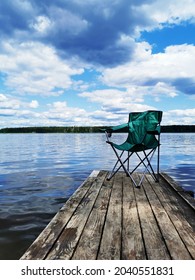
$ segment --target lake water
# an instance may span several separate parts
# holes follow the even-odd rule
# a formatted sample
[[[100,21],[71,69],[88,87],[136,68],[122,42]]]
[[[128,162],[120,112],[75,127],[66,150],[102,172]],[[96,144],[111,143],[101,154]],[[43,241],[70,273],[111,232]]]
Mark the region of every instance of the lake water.
[[[96,134],[0,134],[0,240],[0,259],[19,259],[24,252],[39,234],[65,202],[94,169],[106,169],[110,170],[115,159],[113,152],[105,141],[105,134]],[[160,170],[166,172],[170,175],[185,189],[195,192],[195,134],[162,134],[161,139],[161,166]],[[119,134],[115,136],[115,141],[121,142],[125,135]]]

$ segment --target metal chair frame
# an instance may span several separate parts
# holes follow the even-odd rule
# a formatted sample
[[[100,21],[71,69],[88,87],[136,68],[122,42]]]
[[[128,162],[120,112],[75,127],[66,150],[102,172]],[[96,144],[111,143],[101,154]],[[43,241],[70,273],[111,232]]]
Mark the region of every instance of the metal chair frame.
[[[114,146],[114,145],[110,140],[112,134],[109,129],[105,131],[107,140],[106,142],[111,145],[112,148],[117,158],[117,160],[112,170],[109,174],[107,178],[107,180],[109,180],[122,168],[126,174],[126,175],[130,177],[135,187],[140,187],[147,171],[150,174],[157,183],[159,181],[159,177],[160,153],[160,133],[154,132],[156,131],[148,131],[140,143],[142,143],[147,134],[159,135],[157,136],[158,144],[156,147],[149,149],[145,149],[138,151],[134,151],[122,150],[122,152],[117,152],[117,150]],[[140,165],[144,165],[144,170],[138,183],[135,180],[132,175],[140,166]],[[134,168],[131,172],[130,169],[130,160],[133,154],[137,156],[140,161]],[[156,151],[157,149],[157,170],[156,174],[152,166],[151,162]],[[125,159],[122,159],[123,156],[126,151],[127,155]]]

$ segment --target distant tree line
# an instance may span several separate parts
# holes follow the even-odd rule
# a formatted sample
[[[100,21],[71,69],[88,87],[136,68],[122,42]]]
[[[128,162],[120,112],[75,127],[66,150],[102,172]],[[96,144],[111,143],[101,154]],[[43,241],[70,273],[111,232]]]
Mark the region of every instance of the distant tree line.
[[[161,130],[162,134],[163,132],[168,133],[190,133],[195,132],[195,125],[167,125],[165,126],[161,126]]]
[[[54,126],[50,126],[52,127],[28,127],[10,128],[6,128],[0,129],[0,133],[89,133],[100,132],[100,127],[87,127],[81,126],[83,127],[78,126],[60,127]]]
[[[9,128],[4,128],[0,129],[0,133],[94,133],[103,132],[102,129],[106,127],[104,126],[77,126],[61,127],[54,126],[50,127],[29,127]],[[168,125],[166,126],[161,126],[161,129],[162,133],[186,133],[195,132],[195,125]]]

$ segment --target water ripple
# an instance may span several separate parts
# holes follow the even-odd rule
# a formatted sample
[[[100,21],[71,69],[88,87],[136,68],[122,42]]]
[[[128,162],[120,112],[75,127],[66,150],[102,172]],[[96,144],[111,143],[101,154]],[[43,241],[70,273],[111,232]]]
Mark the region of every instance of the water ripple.
[[[61,207],[89,174],[95,169],[110,169],[113,164],[115,157],[112,151],[105,142],[105,136],[102,134],[8,134],[2,135],[1,133],[0,138],[1,143],[0,148],[0,244],[1,248],[0,253],[0,259],[18,259]],[[162,134],[161,159],[161,170],[167,172],[187,190],[192,190],[195,194],[195,148],[193,144],[195,141],[195,134]],[[122,142],[126,136],[122,134],[115,136],[115,141]]]

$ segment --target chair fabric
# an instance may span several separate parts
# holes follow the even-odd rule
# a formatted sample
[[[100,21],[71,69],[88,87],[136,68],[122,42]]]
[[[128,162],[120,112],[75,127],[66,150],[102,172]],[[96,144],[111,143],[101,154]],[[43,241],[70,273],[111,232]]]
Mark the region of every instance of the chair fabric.
[[[155,180],[158,180],[158,176],[157,176],[156,176],[151,164],[152,156],[158,147],[158,150],[157,175],[158,175],[159,171],[159,158],[160,136],[160,125],[162,118],[163,111],[159,111],[149,110],[151,111],[139,112],[133,112],[129,114],[129,118],[128,123],[112,127],[105,129],[107,137],[107,143],[111,145],[117,157],[117,161],[109,177],[109,179],[122,167],[127,174],[127,175],[131,177],[135,185],[138,186],[135,182],[131,175],[138,167],[134,168],[132,172],[129,171],[129,167],[127,169],[124,165],[127,161],[129,166],[129,159],[135,153],[138,157],[140,161],[138,165],[143,164],[145,167],[145,172],[150,169]],[[126,132],[128,133],[126,141],[121,144],[113,143],[110,139],[113,132]],[[128,154],[126,158],[123,162],[122,160],[122,156],[125,150]],[[142,159],[139,154],[141,152],[145,155]],[[121,165],[116,169],[117,164]],[[151,150],[146,155],[147,150]],[[119,151],[122,151],[121,155],[119,155]],[[150,154],[151,158],[149,159]]]

